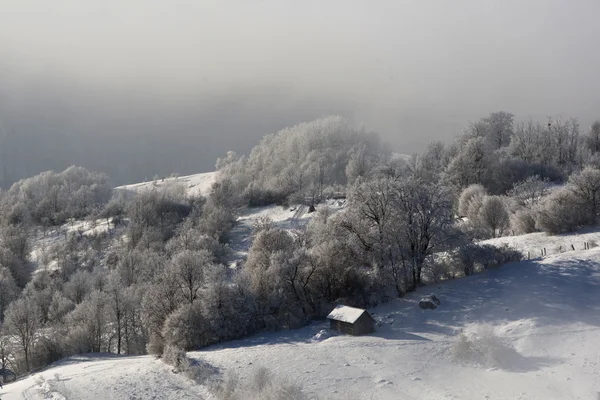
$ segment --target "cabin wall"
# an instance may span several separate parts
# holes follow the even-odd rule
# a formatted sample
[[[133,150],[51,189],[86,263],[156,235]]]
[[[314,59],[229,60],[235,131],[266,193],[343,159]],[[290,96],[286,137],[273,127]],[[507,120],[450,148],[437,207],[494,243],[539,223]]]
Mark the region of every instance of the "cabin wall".
[[[354,323],[354,331],[356,335],[361,335],[370,333],[374,332],[374,321],[366,312]]]
[[[330,328],[339,332],[347,334],[355,335],[355,332],[354,325],[349,323],[344,322],[335,320],[330,320]]]

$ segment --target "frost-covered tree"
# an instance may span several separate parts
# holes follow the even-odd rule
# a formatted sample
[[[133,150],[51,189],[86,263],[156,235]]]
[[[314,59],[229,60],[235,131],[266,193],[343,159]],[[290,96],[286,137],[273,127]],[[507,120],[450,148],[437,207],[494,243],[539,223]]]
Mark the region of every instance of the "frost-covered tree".
[[[512,189],[507,193],[509,197],[515,200],[519,206],[524,207],[531,208],[537,204],[538,204],[541,199],[548,194],[548,188],[547,190],[548,181],[547,179],[543,179],[538,175],[533,175],[520,182],[515,183]]]
[[[410,281],[406,284],[409,291],[413,290],[422,283],[422,272],[426,259],[435,251],[442,250],[445,246],[449,246],[456,237],[456,233],[453,228],[454,222],[452,211],[452,203],[450,195],[446,188],[438,184],[428,184],[417,179],[400,180],[395,188],[394,200],[393,204],[397,222],[392,229],[398,233],[394,234],[395,241],[400,249],[405,248],[400,253],[402,258],[406,259],[410,266]]]
[[[533,209],[523,208],[514,212],[510,217],[510,227],[515,234],[526,234],[531,233],[536,231],[536,213]]]
[[[508,146],[511,137],[513,133],[513,127],[514,115],[506,112],[495,112],[475,123],[471,124],[467,131],[467,135],[474,137],[482,137],[486,144],[486,146],[493,151]]]
[[[91,273],[87,271],[83,270],[79,270],[70,277],[69,281],[65,283],[63,290],[67,298],[76,304],[82,303],[86,297],[92,290],[92,284]]]
[[[509,216],[502,198],[498,196],[486,196],[483,200],[481,208],[479,212],[479,221],[491,232],[492,236],[502,235],[509,224]]]
[[[291,196],[311,202],[318,201],[323,195],[325,188],[338,184],[345,185],[348,180],[368,173],[374,160],[378,160],[380,155],[385,152],[377,136],[356,128],[341,117],[328,117],[296,125],[266,136],[261,141],[252,151],[248,158],[237,159],[233,154],[228,154],[226,158],[218,162],[221,181],[229,181],[237,193],[242,193],[248,205],[261,205],[284,202]]]
[[[373,252],[377,255],[377,261],[380,268],[385,264],[385,239],[386,231],[391,221],[392,210],[394,206],[393,200],[395,193],[395,186],[398,181],[394,178],[384,178],[373,180],[364,181],[350,190],[349,197],[349,202],[350,208],[349,217],[344,224],[347,230],[353,233],[363,245],[366,251]]]
[[[0,324],[4,319],[4,314],[9,304],[17,298],[19,294],[19,290],[13,277],[11,272],[8,268],[4,267],[0,267]]]
[[[212,268],[213,262],[213,256],[209,251],[205,250],[196,251],[184,250],[173,258],[170,263],[169,268],[170,273],[174,276],[186,302],[192,303],[198,298],[199,292],[205,281],[204,277],[206,270]]]
[[[457,188],[463,188],[473,184],[481,183],[485,182],[486,176],[489,172],[493,159],[486,145],[483,137],[474,137],[467,140],[449,164],[445,172],[447,181]]]
[[[52,299],[49,306],[48,313],[48,322],[54,326],[63,325],[66,320],[66,316],[76,307],[75,303],[65,297],[61,292],[57,291],[53,293]]]
[[[74,352],[98,352],[109,351],[108,339],[111,332],[109,308],[109,300],[106,293],[98,291],[94,291],[67,316],[68,335],[68,342]]]
[[[33,300],[26,297],[24,297],[10,304],[5,314],[4,326],[5,332],[16,341],[23,352],[26,372],[30,370],[30,363],[32,351],[39,331],[42,326],[41,316],[39,308]]]
[[[365,253],[371,254],[375,266],[382,272],[389,270],[399,292],[406,290],[413,290],[421,283],[422,271],[426,259],[435,250],[448,243],[454,233],[452,229],[453,222],[451,197],[447,190],[438,184],[428,183],[414,177],[406,178],[385,178],[357,187],[350,200],[349,207],[341,224],[355,239]]]
[[[47,221],[54,225],[62,224],[69,218],[81,218],[91,214],[102,207],[110,199],[112,191],[105,174],[90,172],[81,167],[72,166],[60,173],[50,171],[44,172],[34,177],[22,180],[14,184],[8,192],[6,200],[15,204],[20,203],[24,204],[34,220],[39,223]]]
[[[552,121],[545,125],[531,121],[521,123],[517,125],[508,150],[510,155],[533,165],[538,165],[546,167],[556,167],[563,171],[568,173],[581,162],[579,160],[580,145],[579,134],[579,125],[576,119],[571,119],[566,120],[558,119]]]
[[[581,203],[585,208],[589,214],[589,224],[596,224],[598,221],[598,215],[600,211],[600,170],[591,167],[587,167],[580,172],[572,175],[569,179],[569,185],[574,193],[581,199]]]
[[[469,186],[462,191],[458,201],[458,205],[457,210],[459,216],[473,216],[473,214],[477,215],[479,210],[475,213],[473,213],[473,209],[471,206],[474,201],[481,202],[483,198],[487,195],[486,191],[484,187],[478,184],[474,184]]]
[[[588,150],[593,154],[600,152],[600,121],[596,120],[591,126],[589,131],[585,139],[585,144]]]
[[[535,207],[536,217],[536,228],[549,233],[554,234],[569,232],[573,231],[589,222],[589,212],[581,207],[581,199],[568,186],[554,191],[550,195],[546,196],[542,202]]]
[[[148,332],[148,340],[147,349],[149,353],[161,355],[164,348],[163,325],[167,317],[181,305],[186,301],[182,297],[181,291],[175,276],[168,271],[166,271],[156,278],[154,285],[150,285],[144,295],[142,301],[142,306],[144,318],[144,323]]]
[[[440,141],[435,141],[430,143],[429,143],[423,155],[418,158],[419,161],[418,166],[418,173],[420,177],[426,181],[435,181],[439,180],[449,161],[448,155],[444,143]]]
[[[167,344],[185,350],[196,350],[207,343],[206,333],[207,325],[202,313],[201,307],[197,304],[188,303],[181,306],[167,317],[165,321],[162,334]]]
[[[173,235],[177,227],[191,212],[192,208],[187,200],[180,190],[165,191],[153,190],[143,192],[137,195],[127,207],[126,214],[130,221],[128,233],[132,247],[136,247],[139,243],[146,244],[146,248],[152,247],[144,238],[148,239],[151,234],[153,237],[152,241],[161,243],[170,239]]]

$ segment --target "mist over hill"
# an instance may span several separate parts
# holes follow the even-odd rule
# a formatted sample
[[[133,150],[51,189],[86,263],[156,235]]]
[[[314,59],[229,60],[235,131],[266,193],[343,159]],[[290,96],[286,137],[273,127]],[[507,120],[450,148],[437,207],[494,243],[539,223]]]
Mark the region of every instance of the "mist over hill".
[[[584,131],[596,117],[600,88],[596,75],[600,60],[593,50],[598,32],[595,16],[599,13],[597,2],[583,2],[575,6],[559,1],[504,2],[493,7],[471,0],[462,4],[384,1],[377,5],[342,1],[297,3],[268,0],[252,4],[238,0],[226,5],[212,0],[199,3],[182,0],[166,3],[131,0],[126,5],[115,0],[92,4],[63,0],[45,4],[30,0],[4,0],[0,18],[0,184],[5,187],[16,180],[50,169],[60,171],[73,164],[109,174],[114,185],[143,181],[158,175],[202,173],[214,169],[215,160],[229,150],[246,154],[265,135],[292,125],[334,114],[379,133],[395,151],[408,154],[423,151],[430,140],[451,141],[469,121],[475,121],[494,110],[506,110],[516,115],[516,120],[545,120],[549,116],[577,117]]]

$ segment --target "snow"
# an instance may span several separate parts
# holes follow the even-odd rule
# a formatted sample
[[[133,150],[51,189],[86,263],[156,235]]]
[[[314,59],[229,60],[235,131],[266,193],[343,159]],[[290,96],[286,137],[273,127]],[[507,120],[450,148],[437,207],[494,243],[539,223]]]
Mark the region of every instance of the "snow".
[[[252,207],[244,209],[238,217],[235,225],[229,235],[230,239],[230,248],[233,250],[235,262],[246,258],[253,239],[252,233],[255,223],[262,219],[266,219],[270,220],[274,227],[291,231],[305,227],[316,213],[309,213],[309,207],[305,205],[295,205],[288,207],[273,205],[262,207]],[[326,206],[334,213],[344,209],[346,205],[346,199],[331,199],[324,202],[322,206]]]
[[[299,330],[265,334],[208,348],[190,355],[207,361],[224,371],[236,371],[242,379],[248,379],[252,372],[248,365],[270,367],[279,375],[292,379],[303,386],[307,392],[322,398],[409,399],[594,399],[600,387],[600,249],[571,252],[513,264],[435,286],[441,305],[435,310],[420,310],[417,305],[423,293],[416,293],[369,310],[377,322],[376,333],[359,337],[341,335],[327,338],[323,331],[327,329],[326,323],[317,323]],[[499,352],[487,354],[477,363],[458,363],[452,356],[458,333],[474,336],[487,325],[497,336]]]
[[[480,244],[489,244],[495,246],[506,245],[522,252],[527,259],[528,253],[530,258],[542,257],[542,251],[546,248],[546,255],[556,254],[573,251],[573,247],[577,251],[584,250],[584,243],[589,243],[591,248],[600,244],[600,229],[597,227],[588,228],[582,229],[574,233],[554,235],[550,235],[546,233],[539,232],[516,236],[508,236],[481,241]]]
[[[590,228],[566,235],[549,235],[542,233],[504,237],[481,242],[497,246],[506,244],[528,255],[530,259],[468,277],[426,287],[417,292],[369,310],[377,324],[375,333],[358,337],[337,334],[329,330],[327,321],[314,323],[302,329],[261,334],[189,353],[191,357],[207,361],[222,373],[236,372],[242,380],[248,380],[256,367],[265,366],[281,377],[302,385],[308,394],[325,399],[496,399],[594,399],[600,390],[600,248],[584,249],[584,243],[600,243],[600,229]],[[90,355],[70,358],[0,389],[1,400],[50,398],[59,399],[212,399],[207,388],[196,384],[152,356]],[[308,223],[313,215],[306,206],[246,208],[232,233],[232,248],[240,258],[248,252],[253,225],[262,218],[269,218],[276,227],[292,230]],[[38,238],[31,258],[37,262],[46,247],[65,239],[64,231],[85,235],[106,229],[106,220],[93,222],[74,222]],[[188,190],[208,191],[215,175],[200,174],[157,182],[160,188],[183,181],[188,183]],[[432,290],[442,302],[436,310],[420,310],[418,301]],[[468,358],[456,358],[457,342],[462,332],[475,350]],[[326,204],[335,212],[345,209],[345,200],[329,200]],[[133,191],[150,189],[152,182],[122,187]],[[539,257],[545,247],[547,257]]]
[[[58,262],[54,259],[46,259],[48,250],[54,246],[66,243],[68,237],[91,236],[104,233],[110,233],[112,228],[112,239],[114,243],[119,240],[123,233],[123,227],[119,228],[115,231],[110,220],[110,226],[106,219],[99,219],[94,221],[88,220],[72,220],[60,226],[47,229],[45,233],[40,229],[32,233],[32,245],[30,253],[30,260],[32,264],[33,273],[37,273],[42,270],[52,271],[58,269]]]
[[[174,374],[169,366],[151,356],[90,355],[69,358],[56,363],[50,368],[13,383],[5,384],[4,389],[0,389],[0,396],[2,400],[28,399],[33,400],[49,398],[56,399],[114,400],[139,399],[169,400],[182,399],[204,399],[209,398],[207,389],[195,384],[189,379],[179,374]]]
[[[327,319],[330,319],[348,323],[352,323],[356,322],[365,311],[365,310],[357,308],[342,305],[338,305],[327,317]]]
[[[414,399],[425,400],[458,399],[533,400],[540,399],[595,399],[600,386],[600,248],[584,251],[578,250],[508,265],[472,276],[427,287],[402,299],[397,299],[369,310],[377,323],[376,332],[365,336],[331,335],[325,320],[297,330],[266,333],[188,353],[190,357],[206,361],[222,373],[235,372],[245,382],[260,365],[269,368],[278,376],[302,385],[309,394],[324,399]],[[0,392],[1,399],[42,398],[44,391],[70,399],[107,399],[153,398],[158,399],[211,398],[204,387],[195,385],[185,377],[171,372],[171,368],[150,356],[124,357],[95,355],[68,359],[18,382],[7,384]],[[459,333],[464,333],[479,351],[468,360],[456,361],[455,350]],[[435,310],[420,310],[418,300],[434,289],[442,304]],[[493,332],[490,339],[484,332]]]
[[[120,186],[114,189],[129,192],[137,193],[155,188],[160,189],[166,189],[178,185],[182,185],[185,187],[186,191],[189,196],[202,195],[207,196],[210,192],[212,185],[216,181],[217,172],[209,172],[207,173],[203,173],[180,177],[173,177],[151,181],[127,185]]]

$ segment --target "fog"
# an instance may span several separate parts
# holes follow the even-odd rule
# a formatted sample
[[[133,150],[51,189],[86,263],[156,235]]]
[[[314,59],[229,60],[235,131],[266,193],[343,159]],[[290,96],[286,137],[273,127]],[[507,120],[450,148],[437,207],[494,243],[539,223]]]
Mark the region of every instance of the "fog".
[[[421,150],[432,139],[451,140],[467,123],[493,111],[510,111],[520,119],[577,116],[584,129],[599,116],[600,84],[600,55],[597,51],[600,28],[596,20],[600,7],[596,0],[465,1],[279,1],[106,0],[102,1],[56,0],[51,2],[27,0],[0,0],[0,172],[2,185],[47,169],[62,169],[74,163],[110,174],[113,184],[131,182],[175,172],[185,174],[213,170],[216,158],[230,149],[245,154],[262,136],[292,124],[336,113],[379,133],[398,151],[408,153]]]

